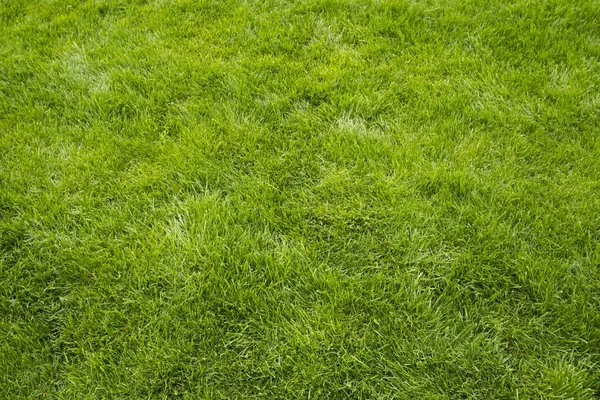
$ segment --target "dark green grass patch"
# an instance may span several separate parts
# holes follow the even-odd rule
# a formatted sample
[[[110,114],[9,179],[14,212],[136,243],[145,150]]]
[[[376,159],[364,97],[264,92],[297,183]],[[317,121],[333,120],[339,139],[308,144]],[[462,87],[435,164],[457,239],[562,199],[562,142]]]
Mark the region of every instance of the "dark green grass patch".
[[[38,1],[0,0],[0,397],[8,399],[203,398],[592,399],[600,397],[600,5],[595,1],[457,1]]]

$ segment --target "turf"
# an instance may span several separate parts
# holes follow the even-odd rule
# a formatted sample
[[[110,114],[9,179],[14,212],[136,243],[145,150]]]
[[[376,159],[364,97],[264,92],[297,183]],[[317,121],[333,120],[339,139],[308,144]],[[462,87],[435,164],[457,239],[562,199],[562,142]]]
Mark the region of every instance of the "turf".
[[[196,398],[343,399],[600,399],[600,3],[594,0],[200,1],[1,1],[0,6],[0,397],[4,399]]]

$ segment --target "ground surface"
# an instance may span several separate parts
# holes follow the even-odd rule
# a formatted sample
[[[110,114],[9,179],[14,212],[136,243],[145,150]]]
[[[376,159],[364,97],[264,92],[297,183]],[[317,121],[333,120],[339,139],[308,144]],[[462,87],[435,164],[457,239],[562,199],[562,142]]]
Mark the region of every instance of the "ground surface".
[[[38,1],[1,0],[0,17],[0,397],[8,399],[195,398],[447,399],[554,398],[592,399],[600,397],[600,70],[600,3],[593,0],[503,1],[469,0],[415,1]]]

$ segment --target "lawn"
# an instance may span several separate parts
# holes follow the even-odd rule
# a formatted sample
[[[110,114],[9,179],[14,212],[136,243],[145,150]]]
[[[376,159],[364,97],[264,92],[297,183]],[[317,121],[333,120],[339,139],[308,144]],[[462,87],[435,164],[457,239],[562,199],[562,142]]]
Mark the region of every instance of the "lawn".
[[[0,0],[0,399],[599,399],[600,391],[600,2],[593,0],[366,0],[244,1],[152,0],[146,1]]]

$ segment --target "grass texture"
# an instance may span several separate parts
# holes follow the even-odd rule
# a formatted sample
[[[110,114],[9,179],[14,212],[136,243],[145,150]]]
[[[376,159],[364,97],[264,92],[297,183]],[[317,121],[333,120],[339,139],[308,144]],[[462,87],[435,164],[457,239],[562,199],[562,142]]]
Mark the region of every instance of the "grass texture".
[[[600,399],[600,2],[593,0],[462,0],[150,1],[0,0],[0,399]]]

